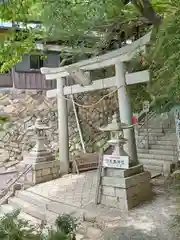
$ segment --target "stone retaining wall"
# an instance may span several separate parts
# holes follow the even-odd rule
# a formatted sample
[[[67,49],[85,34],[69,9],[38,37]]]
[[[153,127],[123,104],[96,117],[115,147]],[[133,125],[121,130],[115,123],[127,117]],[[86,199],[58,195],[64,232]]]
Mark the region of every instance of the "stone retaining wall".
[[[18,161],[22,160],[22,155],[31,149],[34,144],[33,133],[27,130],[30,127],[34,124],[35,120],[38,116],[41,116],[43,120],[51,126],[51,129],[47,131],[47,143],[56,151],[58,150],[57,111],[57,106],[56,99],[46,99],[45,92],[13,90],[9,90],[0,93],[0,112],[8,113],[11,118],[11,121],[5,125],[5,130],[0,133],[0,147],[1,161],[7,162],[10,161]],[[78,116],[87,152],[95,152],[106,143],[107,138],[107,134],[100,132],[98,128],[102,125],[107,124],[108,120],[118,108],[116,94],[111,95],[113,96],[108,96],[96,105],[90,108],[77,107]],[[68,105],[69,109],[68,123],[69,125],[69,143],[70,151],[72,155],[77,151],[81,150],[81,144],[78,130],[72,105],[69,101]],[[79,94],[74,95],[74,100],[83,105],[90,105],[95,103],[103,96],[113,89],[109,90],[97,91],[96,92]]]

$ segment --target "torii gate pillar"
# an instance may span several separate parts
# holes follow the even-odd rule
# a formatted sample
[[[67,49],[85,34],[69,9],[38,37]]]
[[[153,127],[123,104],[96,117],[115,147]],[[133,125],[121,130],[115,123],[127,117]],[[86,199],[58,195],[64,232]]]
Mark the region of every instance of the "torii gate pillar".
[[[116,80],[118,91],[118,95],[119,109],[120,117],[121,121],[129,125],[133,124],[132,123],[132,112],[130,100],[128,94],[126,87],[125,69],[124,64],[123,62],[118,62],[115,64],[116,76]],[[134,128],[132,128],[124,130],[124,137],[128,139],[128,141],[126,145],[124,145],[124,148],[125,150],[128,154],[130,158],[133,163],[137,163],[138,161],[137,156],[137,152],[136,145]]]
[[[62,78],[58,79],[57,80],[57,96],[58,114],[58,124],[59,146],[59,150],[60,168],[60,172],[61,174],[65,174],[69,172],[69,143],[68,124],[68,115],[67,102],[65,98],[64,99],[64,94],[63,90],[64,86],[64,79]]]

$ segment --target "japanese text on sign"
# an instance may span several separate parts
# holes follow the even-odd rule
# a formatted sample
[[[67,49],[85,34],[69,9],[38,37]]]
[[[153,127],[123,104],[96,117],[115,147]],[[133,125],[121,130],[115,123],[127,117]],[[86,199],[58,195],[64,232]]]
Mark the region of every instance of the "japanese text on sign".
[[[103,158],[103,167],[114,168],[121,168],[128,169],[129,167],[129,158],[128,156],[124,156],[110,155],[104,155]]]

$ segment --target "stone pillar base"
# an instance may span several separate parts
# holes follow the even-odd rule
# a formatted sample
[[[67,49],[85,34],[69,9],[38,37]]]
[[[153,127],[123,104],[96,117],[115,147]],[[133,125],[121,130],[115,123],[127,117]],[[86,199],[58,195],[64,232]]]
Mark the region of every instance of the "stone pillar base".
[[[57,161],[53,160],[55,161],[41,162],[37,163],[33,163],[32,168],[32,174],[33,184],[37,184],[45,182],[58,178],[60,175],[60,161]]]
[[[108,168],[104,170],[104,175],[102,178],[102,189],[100,201],[101,204],[117,208],[124,210],[128,210],[138,205],[144,201],[148,200],[152,198],[152,190],[150,181],[151,177],[149,172],[144,171],[143,166],[139,164],[135,166],[128,169],[116,169]]]

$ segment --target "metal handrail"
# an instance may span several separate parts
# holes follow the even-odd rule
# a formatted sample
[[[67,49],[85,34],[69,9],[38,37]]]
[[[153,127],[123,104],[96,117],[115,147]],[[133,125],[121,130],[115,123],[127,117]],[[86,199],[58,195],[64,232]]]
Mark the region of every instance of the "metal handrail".
[[[146,115],[146,113],[143,109],[139,114],[138,117],[138,121],[140,119],[139,123],[141,120],[141,118],[144,119],[143,115]],[[154,99],[150,102],[149,106],[150,110],[150,112],[152,112],[151,109],[155,102],[155,99]]]
[[[151,112],[152,114],[147,118],[148,122],[151,118],[152,120],[152,116],[153,118],[156,113],[157,112],[155,112]],[[139,130],[145,125],[146,121],[142,122],[142,123],[139,128],[139,122],[138,125],[138,133],[139,135]]]
[[[151,112],[151,111],[148,113],[153,113],[149,116],[151,117],[147,117],[147,121],[148,121],[154,117],[156,113],[155,111]],[[144,141],[147,136],[148,138],[149,132],[147,128],[147,133],[145,134],[143,139],[142,139],[137,143],[139,144],[143,141]],[[145,124],[146,122],[145,120],[141,125],[140,128],[138,124],[138,134],[139,136],[140,131]],[[154,103],[154,102],[153,100],[150,104],[151,107]],[[141,110],[141,117],[144,113],[143,110],[142,112]],[[162,133],[164,131],[163,124],[162,126]],[[166,108],[169,104],[169,101],[165,106]]]
[[[3,196],[7,193],[14,184],[17,183],[17,182],[20,178],[26,174],[32,169],[32,165],[28,165],[28,167],[14,179],[14,177],[12,177],[9,181],[8,179],[7,184],[9,184],[5,189],[1,190],[0,195]]]
[[[145,137],[140,140],[140,142],[139,140],[137,144],[139,145],[141,143],[146,139],[147,136],[148,138],[148,134],[152,131],[152,128],[150,132],[149,130],[144,136]],[[149,148],[149,143],[147,144],[148,146],[148,150]],[[144,144],[144,146],[145,146],[145,145]]]

